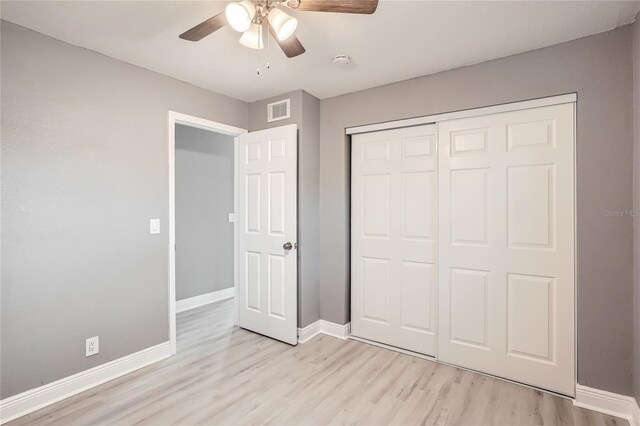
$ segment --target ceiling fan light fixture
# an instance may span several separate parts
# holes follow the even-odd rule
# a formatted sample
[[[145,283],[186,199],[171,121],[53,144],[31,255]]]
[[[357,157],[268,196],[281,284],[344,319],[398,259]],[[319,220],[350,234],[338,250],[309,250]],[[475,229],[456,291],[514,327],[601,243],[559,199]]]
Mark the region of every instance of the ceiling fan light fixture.
[[[250,48],[255,49],[263,49],[264,45],[263,43],[262,30],[262,25],[254,23],[252,23],[249,29],[243,33],[239,41],[243,45]]]
[[[229,25],[235,30],[239,32],[244,32],[250,29],[254,17],[256,12],[256,7],[251,1],[245,0],[245,1],[229,3],[226,7],[225,12],[225,16]]]
[[[297,19],[288,15],[279,9],[275,8],[269,12],[268,19],[279,40],[282,41],[286,40],[293,35],[297,27],[298,21]]]

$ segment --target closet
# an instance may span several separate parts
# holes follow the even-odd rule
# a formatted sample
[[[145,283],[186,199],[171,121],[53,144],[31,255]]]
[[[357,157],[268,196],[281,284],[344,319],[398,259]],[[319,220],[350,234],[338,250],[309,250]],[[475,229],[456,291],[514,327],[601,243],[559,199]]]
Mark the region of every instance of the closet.
[[[541,102],[526,102],[433,117],[433,123],[352,134],[351,207],[351,333],[355,337],[433,357],[437,360],[568,395],[575,394],[575,102],[558,102],[551,98]]]

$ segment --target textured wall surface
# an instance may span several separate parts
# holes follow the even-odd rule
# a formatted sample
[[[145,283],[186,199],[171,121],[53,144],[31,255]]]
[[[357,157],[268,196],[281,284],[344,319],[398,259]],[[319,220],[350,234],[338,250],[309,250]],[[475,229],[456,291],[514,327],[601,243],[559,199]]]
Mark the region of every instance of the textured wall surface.
[[[291,124],[298,124],[298,315],[298,326],[304,327],[318,320],[320,316],[319,283],[320,279],[319,228],[319,180],[320,100],[303,91],[299,90],[255,102],[249,103],[249,130],[254,131]],[[290,98],[291,118],[267,123],[267,104]]]
[[[178,124],[176,128],[175,176],[176,214],[176,301],[232,287],[234,283],[234,226],[228,220],[228,214],[234,212],[234,137],[209,131]]]
[[[319,293],[321,262],[319,241],[321,230],[319,222],[320,202],[319,194],[320,186],[319,180],[320,158],[320,107],[321,101],[306,92],[302,91],[302,122],[300,130],[299,147],[299,180],[298,193],[300,209],[299,224],[301,231],[299,242],[301,248],[299,260],[301,267],[302,275],[301,298],[299,302],[302,308],[299,320],[300,326],[304,327],[320,319],[320,298]]]
[[[321,271],[321,318],[342,324],[349,320],[349,193],[350,147],[344,131],[347,127],[530,99],[574,92],[578,92],[577,154],[578,368],[578,379],[581,384],[628,395],[632,394],[632,387],[633,233],[631,216],[606,217],[605,210],[632,209],[632,160],[633,140],[631,27],[624,27],[613,31],[526,53],[324,100],[321,105],[320,181]]]
[[[42,35],[3,21],[1,27],[2,236],[1,351],[1,398],[5,398],[169,340],[168,339],[168,160],[167,111],[172,110],[246,128],[249,105]],[[85,338],[100,336],[100,354],[85,358]],[[149,218],[161,219],[161,234],[149,236]]]

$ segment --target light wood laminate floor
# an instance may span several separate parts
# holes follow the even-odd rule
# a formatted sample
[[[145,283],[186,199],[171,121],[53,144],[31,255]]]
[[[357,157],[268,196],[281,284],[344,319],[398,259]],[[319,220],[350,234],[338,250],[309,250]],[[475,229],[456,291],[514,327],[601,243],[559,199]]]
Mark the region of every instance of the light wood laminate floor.
[[[382,424],[513,425],[628,425],[625,420],[574,407],[569,400],[496,379],[351,340],[345,341],[321,335],[304,344],[293,347],[233,326],[233,300],[228,300],[178,314],[178,355],[67,399],[9,423],[13,426],[53,424],[59,425],[136,424],[153,425],[230,424],[353,424],[376,425]]]

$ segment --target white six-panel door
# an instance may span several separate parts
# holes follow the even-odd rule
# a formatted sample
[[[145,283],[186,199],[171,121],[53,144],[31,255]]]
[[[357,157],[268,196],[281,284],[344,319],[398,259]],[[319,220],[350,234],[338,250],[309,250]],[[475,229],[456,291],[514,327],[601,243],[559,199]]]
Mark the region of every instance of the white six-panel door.
[[[439,299],[438,358],[443,361],[570,395],[575,393],[574,279],[574,110],[573,103],[527,110],[442,122],[438,124],[439,161]]]
[[[237,146],[237,185],[238,197],[237,216],[238,242],[237,265],[239,326],[293,345],[297,344],[297,252],[296,248],[297,234],[297,125],[289,125],[276,128],[239,135]],[[291,243],[291,248],[287,250],[287,243]]]
[[[352,189],[351,234],[352,302],[351,335],[429,355],[435,355],[436,305],[437,201],[437,161],[435,124],[401,129],[356,135],[352,139]]]

